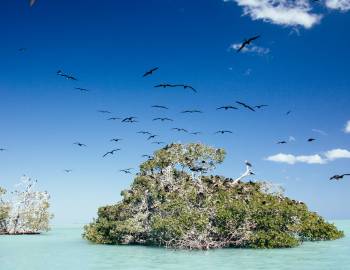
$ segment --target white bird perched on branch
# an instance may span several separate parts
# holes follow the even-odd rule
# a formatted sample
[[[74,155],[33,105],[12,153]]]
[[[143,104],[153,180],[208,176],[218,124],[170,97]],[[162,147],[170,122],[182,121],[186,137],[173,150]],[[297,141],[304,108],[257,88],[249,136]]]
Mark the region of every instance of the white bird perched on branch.
[[[246,171],[239,177],[236,179],[235,179],[233,183],[237,183],[242,179],[246,177],[251,175],[255,175],[253,171],[252,172],[252,167],[253,167],[251,163],[250,162],[246,160],[245,163],[246,167]]]

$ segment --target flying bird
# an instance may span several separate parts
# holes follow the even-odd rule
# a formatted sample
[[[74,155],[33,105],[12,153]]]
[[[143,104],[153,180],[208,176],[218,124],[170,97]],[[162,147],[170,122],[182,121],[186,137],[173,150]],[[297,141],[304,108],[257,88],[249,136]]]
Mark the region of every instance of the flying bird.
[[[193,87],[190,85],[180,84],[178,85],[174,85],[171,87],[183,87],[185,89],[189,89],[196,93],[197,93],[197,90]]]
[[[2,148],[0,148],[0,152],[6,151],[8,149]]]
[[[189,134],[194,135],[198,135],[202,133],[203,132],[192,132]]]
[[[246,160],[245,162],[246,166],[250,167],[251,169],[252,165],[249,161]]]
[[[79,142],[75,142],[74,145],[76,145],[80,147],[85,147],[88,146],[84,144]]]
[[[80,91],[83,92],[88,92],[91,91],[85,88],[75,87],[75,89]]]
[[[175,131],[181,132],[182,131],[187,133],[188,131],[186,129],[180,128],[172,128],[172,130],[177,130]]]
[[[69,173],[73,172],[72,171],[71,169],[65,169],[64,172]]]
[[[224,109],[225,111],[231,109],[236,109],[234,110],[239,109],[235,107],[230,105],[226,105],[228,106],[222,106],[217,108],[216,110],[220,110]]]
[[[245,103],[238,101],[236,101],[236,103],[250,110],[255,112],[255,109],[251,106]]]
[[[287,144],[287,141],[280,141],[278,142],[276,143],[278,144]]]
[[[111,112],[107,110],[98,110],[99,113],[106,114],[111,114]]]
[[[160,84],[153,87],[158,88],[164,88],[171,87],[175,87],[175,86],[170,84],[164,83],[162,84]]]
[[[286,112],[286,115],[289,115],[291,112],[291,110],[290,110]]]
[[[137,117],[127,117],[125,118],[120,122],[124,122],[131,123],[138,122],[136,121]]]
[[[234,132],[227,130],[220,130],[214,133],[217,134],[223,134],[228,133],[232,134]]]
[[[150,135],[147,140],[150,140],[156,138],[154,137],[158,137],[158,135]]]
[[[158,67],[154,67],[156,68],[153,68],[150,70],[144,73],[143,77],[145,77],[154,74],[152,73],[156,71],[160,68]]]
[[[173,119],[168,118],[164,117],[166,118],[155,118],[151,121],[155,121],[159,120],[163,122],[166,121],[173,121]]]
[[[166,109],[170,109],[168,107],[160,105],[153,105],[152,108]]]
[[[107,120],[120,120],[122,118],[114,117],[110,117],[112,118],[108,118]]]
[[[150,132],[146,131],[140,131],[136,133],[139,133],[137,134],[151,135],[152,135]]]
[[[337,180],[337,181],[344,178],[344,176],[350,176],[350,174],[344,174],[340,175],[335,175],[330,178],[330,180]]]
[[[258,105],[254,107],[260,109],[262,108],[265,107],[269,106],[267,105]]]
[[[144,154],[146,155],[142,155],[143,158],[151,159],[153,157],[149,155]]]
[[[121,169],[120,172],[124,172],[126,174],[131,174],[130,170],[134,169],[133,168],[129,168],[127,169]]]
[[[306,141],[311,142],[312,142],[316,140],[317,139],[311,138],[310,138]]]
[[[116,152],[122,150],[119,148],[117,149],[115,149],[108,152],[103,155],[103,158],[109,155],[112,155]]]
[[[164,142],[156,141],[157,142],[152,142],[152,144],[156,144],[160,145],[161,144],[166,144]]]
[[[22,53],[26,51],[28,49],[26,48],[19,48],[18,51]]]
[[[109,141],[113,142],[118,142],[122,140],[121,138],[114,138]]]
[[[204,113],[202,111],[198,110],[186,110],[184,111],[180,112],[182,113]]]
[[[247,46],[251,44],[251,42],[259,38],[261,36],[259,35],[252,37],[248,39],[245,39],[241,45],[238,49],[237,52],[239,52],[245,48]]]

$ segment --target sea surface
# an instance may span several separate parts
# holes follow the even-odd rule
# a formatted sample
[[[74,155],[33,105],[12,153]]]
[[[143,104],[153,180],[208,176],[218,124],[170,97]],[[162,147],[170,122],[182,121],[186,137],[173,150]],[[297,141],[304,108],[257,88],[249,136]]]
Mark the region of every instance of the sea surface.
[[[199,270],[214,269],[259,269],[280,270],[287,269],[300,270],[304,269],[311,270],[323,270],[328,269],[341,270],[350,269],[350,220],[345,221],[335,221],[336,225],[346,233],[346,237],[337,241],[315,242],[305,243],[299,247],[290,249],[259,250],[245,249],[227,249],[204,251],[177,251],[161,248],[134,246],[108,246],[91,244],[81,238],[82,228],[78,227],[70,227],[54,228],[48,233],[40,235],[24,236],[0,236],[0,270],[105,270],[130,269],[134,270],[163,269]]]

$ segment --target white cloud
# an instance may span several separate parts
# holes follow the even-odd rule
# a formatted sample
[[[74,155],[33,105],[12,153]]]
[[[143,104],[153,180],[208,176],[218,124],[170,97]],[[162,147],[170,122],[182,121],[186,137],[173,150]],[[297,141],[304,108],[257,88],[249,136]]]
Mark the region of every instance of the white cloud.
[[[346,124],[344,131],[346,133],[350,133],[350,119]]]
[[[337,159],[346,158],[350,158],[350,151],[343,149],[333,149],[335,150],[331,150],[325,153],[326,158],[330,161],[336,160]]]
[[[293,165],[297,163],[316,164],[325,164],[334,160],[339,159],[350,158],[350,151],[343,149],[333,149],[322,154],[308,155],[302,155],[296,156],[291,154],[287,154],[281,153],[271,156],[267,157],[266,160],[275,162],[284,163],[290,164]]]
[[[295,156],[291,154],[287,154],[279,153],[279,154],[266,158],[266,160],[275,162],[291,164],[292,165],[296,163],[318,164],[324,164],[325,162],[323,158],[319,155],[312,155],[308,156],[304,155],[299,156]]]
[[[342,11],[346,11],[350,10],[350,0],[326,0],[326,2],[325,3],[328,8],[332,9],[336,9]]]
[[[325,136],[329,135],[324,131],[319,129],[312,129],[312,131],[320,134],[324,136]]]
[[[254,53],[260,55],[265,55],[269,53],[270,51],[270,49],[269,48],[265,48],[254,45],[252,46],[247,46],[242,49],[241,52],[246,53]],[[230,50],[235,50],[237,51],[241,46],[241,44],[237,43],[230,45]]]
[[[321,20],[322,16],[323,15],[312,13],[310,4],[308,0],[224,0],[224,2],[236,2],[239,6],[243,7],[243,14],[250,16],[254,20],[261,20],[280,25],[287,26],[301,26],[305,28],[310,28],[316,24]],[[335,0],[326,0],[329,1],[337,1]]]

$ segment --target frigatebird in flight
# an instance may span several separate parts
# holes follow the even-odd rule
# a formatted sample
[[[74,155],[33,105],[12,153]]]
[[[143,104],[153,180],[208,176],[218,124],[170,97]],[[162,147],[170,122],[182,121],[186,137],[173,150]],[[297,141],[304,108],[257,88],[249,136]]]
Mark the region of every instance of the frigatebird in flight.
[[[337,181],[344,178],[344,176],[350,176],[350,174],[344,174],[340,175],[335,175],[330,178],[330,180],[337,180]]]
[[[164,117],[166,118],[157,117],[159,118],[155,118],[151,121],[157,121],[158,120],[163,122],[166,121],[173,121],[173,119],[168,118]]]
[[[252,165],[249,161],[246,160],[245,162],[246,166],[250,167],[251,169]]]
[[[198,135],[202,133],[203,132],[192,132],[189,134],[194,135]]]
[[[254,107],[260,109],[262,108],[265,107],[269,106],[267,105],[258,105]]]
[[[112,150],[108,152],[103,155],[103,158],[109,155],[112,155],[116,152],[122,150],[119,148]]]
[[[99,113],[106,114],[111,114],[111,112],[106,110],[98,110]]]
[[[316,140],[317,139],[311,138],[310,138],[306,141],[311,142],[312,142]]]
[[[2,148],[0,148],[0,152],[6,151],[8,149]]]
[[[250,110],[255,112],[255,109],[251,106],[245,103],[238,101],[236,101],[236,103]]]
[[[287,144],[287,141],[280,141],[278,142],[276,143],[278,144]]]
[[[291,110],[290,110],[286,112],[286,115],[289,115],[291,112]]]
[[[137,134],[151,135],[152,135],[150,132],[146,131],[140,131],[136,133],[139,133]]]
[[[231,109],[239,109],[235,107],[230,105],[226,105],[228,106],[222,106],[217,108],[216,110],[220,110],[224,109],[225,111]]]
[[[152,73],[156,71],[160,68],[158,67],[154,67],[156,68],[153,68],[150,70],[144,73],[143,77],[145,77],[154,74]]]
[[[152,142],[152,144],[156,144],[160,145],[161,144],[166,144],[164,142],[156,141],[157,142]]]
[[[182,84],[178,84],[180,85],[174,85],[171,87],[183,87],[185,89],[189,89],[196,93],[197,93],[197,90],[193,87],[190,85]]]
[[[113,142],[118,142],[122,140],[121,138],[114,138],[109,141]]]
[[[120,120],[121,118],[116,117],[112,117],[107,119],[108,120],[114,120],[112,121],[116,120]]]
[[[156,138],[154,137],[158,137],[158,135],[150,135],[147,140],[150,140]]]
[[[126,174],[131,174],[130,170],[134,169],[132,168],[127,168],[129,169],[124,169],[120,170],[120,172],[124,172]]]
[[[80,91],[83,92],[88,92],[91,91],[85,88],[75,87],[75,89]]]
[[[204,113],[202,111],[198,110],[186,110],[184,111],[180,112],[182,113]]]
[[[251,42],[259,38],[261,36],[259,35],[252,37],[248,39],[245,39],[241,45],[238,49],[237,52],[239,52],[245,48],[247,46],[251,44]]]
[[[227,130],[220,130],[214,133],[217,134],[223,134],[228,133],[232,134],[234,132]]]
[[[124,122],[131,123],[138,122],[136,121],[137,117],[127,117],[125,118],[120,122]]]
[[[85,147],[88,146],[84,144],[79,142],[75,142],[74,145],[76,145],[80,147]]]
[[[73,172],[72,171],[71,169],[65,169],[64,172],[69,173]]]
[[[160,105],[153,105],[152,108],[166,109],[170,109],[168,107]]]
[[[164,88],[171,87],[175,87],[175,86],[170,84],[164,83],[162,84],[160,84],[153,87],[158,88]]]
[[[172,130],[175,130],[179,132],[183,131],[184,132],[188,133],[189,132],[185,129],[181,128],[172,128]]]

